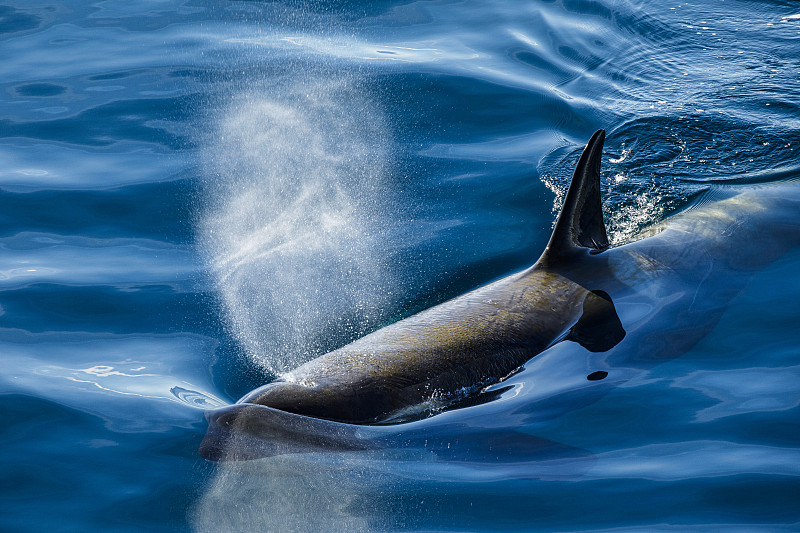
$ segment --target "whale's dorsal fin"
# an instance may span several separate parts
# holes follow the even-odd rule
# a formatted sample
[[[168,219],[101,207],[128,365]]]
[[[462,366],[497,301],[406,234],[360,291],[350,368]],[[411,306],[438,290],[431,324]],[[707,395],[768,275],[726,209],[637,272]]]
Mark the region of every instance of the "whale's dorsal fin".
[[[570,256],[577,249],[603,250],[609,246],[603,215],[600,188],[600,168],[605,132],[599,129],[588,142],[577,165],[560,214],[549,242],[538,263],[545,265],[553,265]]]

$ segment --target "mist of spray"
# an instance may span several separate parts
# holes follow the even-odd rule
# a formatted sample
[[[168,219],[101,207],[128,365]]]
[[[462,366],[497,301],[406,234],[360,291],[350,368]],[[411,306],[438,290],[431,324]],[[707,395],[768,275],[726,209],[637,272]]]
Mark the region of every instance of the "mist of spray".
[[[389,142],[385,122],[357,84],[337,76],[308,75],[258,84],[233,98],[231,104],[214,120],[216,127],[207,144],[204,167],[206,172],[205,203],[198,227],[199,241],[218,292],[228,327],[249,356],[263,368],[277,375],[375,326],[391,298],[389,270],[384,257],[381,232],[388,210],[386,178]]]

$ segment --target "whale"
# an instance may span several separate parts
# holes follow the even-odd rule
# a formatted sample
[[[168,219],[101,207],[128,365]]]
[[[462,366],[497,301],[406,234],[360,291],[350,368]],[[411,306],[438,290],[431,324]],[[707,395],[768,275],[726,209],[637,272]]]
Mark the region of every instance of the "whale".
[[[503,378],[558,340],[569,338],[596,350],[607,349],[625,336],[608,295],[601,291],[590,290],[561,273],[559,266],[579,261],[579,257],[607,249],[608,241],[603,220],[599,184],[599,171],[604,135],[601,129],[590,139],[578,163],[570,190],[550,241],[541,258],[529,269],[497,281],[385,327],[349,344],[306,363],[243,398],[241,402],[268,406],[283,411],[347,423],[368,423],[375,422],[405,407],[422,403],[433,395],[446,396],[464,394]]]
[[[599,129],[588,141],[577,164],[550,238],[539,259],[527,268],[377,330],[353,342],[310,361],[245,395],[233,406],[208,414],[210,429],[200,454],[216,459],[228,432],[246,433],[274,442],[275,453],[285,453],[300,442],[306,451],[320,448],[363,449],[371,445],[362,428],[389,421],[397,413],[435,399],[456,404],[508,379],[538,355],[566,344],[577,346],[587,361],[576,366],[584,385],[624,377],[626,365],[644,368],[684,353],[711,330],[723,314],[727,303],[739,293],[753,274],[800,244],[800,187],[795,181],[712,188],[681,212],[651,226],[626,243],[610,246],[604,218],[601,191],[601,164],[605,132]]]

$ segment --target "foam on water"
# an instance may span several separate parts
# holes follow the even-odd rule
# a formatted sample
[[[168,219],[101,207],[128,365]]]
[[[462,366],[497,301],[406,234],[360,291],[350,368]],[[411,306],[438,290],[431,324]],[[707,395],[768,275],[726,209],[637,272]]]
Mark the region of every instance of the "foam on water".
[[[380,229],[388,209],[386,190],[389,135],[383,118],[352,76],[319,73],[267,82],[234,96],[229,106],[219,114],[206,151],[206,207],[199,225],[200,242],[216,285],[229,329],[253,361],[273,373],[281,373],[347,339],[364,333],[377,320],[388,299],[389,273],[381,247]]]
[[[660,220],[684,202],[692,190],[685,186],[679,186],[669,182],[660,182],[651,176],[643,175],[627,159],[636,160],[639,153],[632,147],[625,147],[624,141],[619,149],[612,145],[607,147],[605,152],[616,155],[604,155],[602,170],[604,206],[609,241],[614,245],[621,244],[634,238],[646,227]],[[574,166],[571,161],[577,161],[582,147],[574,146],[570,148],[561,148],[553,151],[545,156],[540,163],[542,183],[555,194],[552,209],[554,223],[563,203],[570,181],[566,170]]]

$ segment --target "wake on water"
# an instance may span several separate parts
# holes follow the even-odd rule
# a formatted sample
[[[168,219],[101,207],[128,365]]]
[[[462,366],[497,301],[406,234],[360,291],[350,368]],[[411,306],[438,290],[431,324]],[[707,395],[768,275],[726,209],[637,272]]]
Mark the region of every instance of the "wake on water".
[[[276,375],[332,348],[334,343],[363,335],[381,319],[381,311],[390,307],[392,276],[382,245],[381,230],[392,208],[387,183],[390,138],[386,121],[354,80],[312,75],[263,83],[235,96],[213,121],[216,125],[206,143],[204,207],[198,226],[199,242],[216,287],[228,328],[252,361]]]

